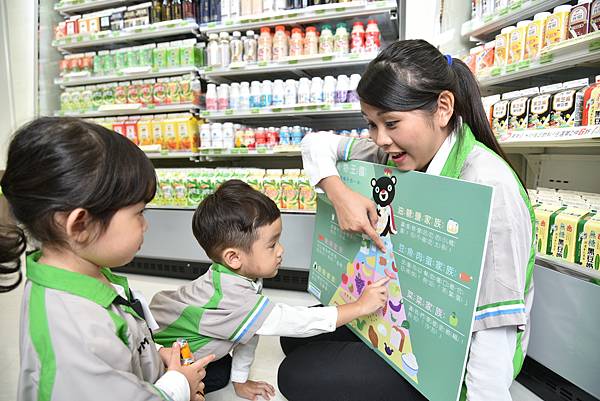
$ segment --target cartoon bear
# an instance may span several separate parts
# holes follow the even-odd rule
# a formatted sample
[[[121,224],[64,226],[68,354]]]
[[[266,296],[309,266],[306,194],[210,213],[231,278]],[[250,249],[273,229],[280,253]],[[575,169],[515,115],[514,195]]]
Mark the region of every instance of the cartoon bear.
[[[378,234],[383,237],[388,235],[391,233],[393,235],[397,233],[394,218],[393,209],[391,204],[395,195],[395,185],[397,181],[395,176],[384,176],[377,179],[373,178],[371,184],[373,188],[372,195],[377,207],[377,212],[379,217],[377,227]]]

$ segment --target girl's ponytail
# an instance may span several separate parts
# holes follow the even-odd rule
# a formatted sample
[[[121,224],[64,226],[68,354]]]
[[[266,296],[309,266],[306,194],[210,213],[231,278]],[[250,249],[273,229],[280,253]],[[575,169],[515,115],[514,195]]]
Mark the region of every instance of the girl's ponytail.
[[[17,287],[20,283],[22,279],[22,274],[20,270],[21,264],[21,256],[24,252],[26,248],[26,237],[23,231],[18,227],[14,225],[0,225],[0,293],[7,292]],[[13,275],[17,273],[17,277],[8,284],[5,284],[4,275]]]

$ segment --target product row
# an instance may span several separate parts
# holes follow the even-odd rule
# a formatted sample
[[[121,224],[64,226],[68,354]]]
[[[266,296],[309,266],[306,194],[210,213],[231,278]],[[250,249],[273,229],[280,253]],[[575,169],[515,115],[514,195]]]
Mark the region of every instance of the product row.
[[[282,210],[291,210],[312,211],[316,210],[316,194],[303,170],[297,169],[270,169],[266,170],[253,168],[218,168],[214,169],[203,168],[199,169],[157,169],[157,193],[150,206],[195,207],[207,196],[213,192],[224,182],[231,179],[238,179],[247,183],[255,189],[270,197]]]
[[[369,19],[366,30],[362,22],[354,22],[351,34],[346,23],[338,23],[333,31],[331,24],[323,24],[318,31],[316,26],[307,26],[305,30],[301,27],[294,27],[290,29],[283,25],[276,26],[274,32],[268,27],[262,27],[258,37],[253,30],[247,31],[245,37],[238,31],[233,32],[231,37],[228,32],[210,34],[207,46],[207,65],[215,67],[220,66],[226,67],[233,63],[248,62],[246,63],[278,61],[293,57],[318,55],[376,53],[381,45],[380,33],[377,22]]]
[[[494,40],[471,49],[469,54],[464,60],[475,74],[484,76],[489,74],[492,67],[503,67],[538,58],[542,49],[557,43],[596,32],[600,29],[600,0],[595,0],[592,4],[591,0],[581,0],[577,6],[563,5],[556,7],[552,13],[544,12],[536,14],[533,19],[518,22],[516,26],[504,27]]]
[[[482,99],[488,111],[491,126],[495,134],[499,135],[509,130],[559,128],[594,125],[600,125],[600,76],[597,75],[595,84],[589,85],[589,78],[550,85],[538,88],[537,87],[488,97]]]
[[[140,104],[144,106],[154,105],[183,104],[191,103],[200,107],[201,101],[201,87],[199,79],[193,75],[182,77],[151,79],[127,82],[128,81],[90,86],[67,88],[60,95],[61,111],[73,113],[95,111],[106,105],[127,104]]]
[[[312,130],[308,128],[297,126],[289,127],[285,126],[277,128],[273,127],[262,127],[254,128],[228,122],[226,123],[207,123],[199,126],[200,143],[201,149],[232,149],[236,148],[257,149],[272,149],[279,145],[299,145],[303,137]]]
[[[67,55],[59,62],[60,75],[64,76],[69,74],[85,72],[90,75],[95,76],[112,75],[123,73],[126,68],[148,67],[156,71],[184,67],[200,67],[204,65],[205,50],[201,47],[205,44],[198,44],[195,38],[178,41],[148,44],[140,46],[101,51]]]
[[[66,21],[59,22],[55,28],[55,39],[60,39],[76,35],[94,34],[99,32],[108,31],[118,32],[126,29],[147,26],[154,23],[171,20],[189,20],[196,21],[197,7],[199,6],[195,0],[162,0],[139,4],[127,7],[122,7],[104,10],[87,14],[70,16]]]
[[[550,255],[563,259],[569,262],[579,264],[586,268],[600,270],[600,213],[600,194],[579,193],[570,191],[558,191],[540,188],[536,191],[529,191],[533,203],[536,217],[536,248],[539,253]]]
[[[316,77],[311,79],[302,78],[298,81],[294,80],[256,81],[217,85],[208,83],[206,94],[206,110],[210,111],[239,110],[245,110],[259,108],[293,106],[298,105],[355,103],[359,101],[356,89],[360,80],[360,75],[354,74],[349,77],[345,75],[341,75],[336,78],[330,75],[324,78]]]

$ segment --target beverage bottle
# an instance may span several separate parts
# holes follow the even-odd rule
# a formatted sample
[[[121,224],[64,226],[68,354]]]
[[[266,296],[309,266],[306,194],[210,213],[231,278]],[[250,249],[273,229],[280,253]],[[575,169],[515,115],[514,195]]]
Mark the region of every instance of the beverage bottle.
[[[196,11],[195,13],[196,6],[194,0],[183,0],[183,4],[182,8],[183,12],[183,18],[187,20],[196,21]]]
[[[221,32],[219,35],[220,40],[219,45],[221,61],[221,65],[224,67],[228,67],[231,62],[231,52],[229,36],[229,32]]]
[[[260,33],[261,31],[258,41],[258,55],[257,59],[260,63],[260,61],[271,61],[272,57],[272,40],[270,31],[270,27],[262,27]]]
[[[361,78],[359,74],[352,74],[350,78],[350,84],[348,92],[347,101],[348,102],[354,103],[358,103],[359,99],[358,95],[356,91],[359,82]]]
[[[380,32],[376,20],[369,20],[365,34],[365,52],[369,53],[378,51],[380,47]]]
[[[233,123],[229,122],[223,124],[223,129],[222,127],[223,135],[222,133],[223,143],[223,147],[227,149],[230,149],[235,147],[235,134],[234,127]]]
[[[230,42],[231,62],[239,62],[243,61],[243,44],[241,38],[241,32],[237,31],[233,31],[233,36]]]
[[[241,1],[239,0],[230,0],[230,18],[233,20],[239,18],[241,10]]]
[[[292,29],[291,37],[289,44],[289,57],[295,57],[303,55],[303,34],[301,28],[296,27]]]
[[[349,53],[349,35],[347,29],[347,25],[344,23],[338,23],[336,26],[336,31],[334,39],[334,52],[337,54],[345,54]]]
[[[270,107],[272,104],[272,82],[269,80],[264,80],[261,85],[260,106],[261,107]]]
[[[162,0],[153,0],[152,3],[152,15],[151,13],[152,18],[151,19],[152,23],[154,23],[161,22],[162,18]]]
[[[210,148],[212,145],[211,129],[211,125],[207,123],[200,126],[200,147],[205,148]]]
[[[211,124],[211,144],[213,148],[223,148],[224,146],[223,139],[223,135],[222,124],[220,123],[215,123]]]
[[[288,56],[288,39],[285,33],[285,27],[281,25],[275,27],[275,34],[273,38],[272,49],[272,60],[276,61]]]
[[[267,147],[267,135],[265,129],[266,128],[260,127],[255,130],[255,146],[258,150],[258,148],[263,148]]]
[[[250,107],[250,86],[248,82],[242,82],[240,86],[240,92],[239,109],[242,110],[248,110]]]
[[[254,149],[255,147],[255,132],[252,128],[248,128],[245,130],[244,137],[244,147],[248,148],[249,149]]]
[[[257,62],[257,41],[255,37],[254,31],[248,30],[246,33],[246,40],[243,42],[244,46],[243,60],[247,62]]]
[[[263,11],[263,0],[252,0],[252,15],[259,16]]]
[[[322,103],[323,101],[323,80],[319,77],[313,77],[311,82],[310,91],[310,103],[315,104]]]
[[[306,27],[306,34],[304,44],[304,55],[315,55],[319,53],[319,39],[317,36],[317,28],[313,26]]]
[[[184,19],[183,18],[182,0],[172,0],[172,16],[174,20]]]
[[[291,137],[289,129],[287,126],[283,126],[280,130],[279,135],[279,144],[282,145],[289,145],[291,141]]]
[[[217,111],[218,109],[218,98],[217,94],[216,85],[214,84],[208,84],[206,93],[205,98],[206,106],[206,110],[211,111]]]
[[[262,0],[262,12],[265,13],[270,13],[274,11],[275,5],[275,1],[273,0]]]
[[[231,83],[230,87],[229,96],[229,108],[235,110],[239,110],[240,108],[240,84],[238,83]]]
[[[351,53],[363,53],[365,45],[365,36],[364,25],[360,22],[354,22],[351,34],[351,42],[350,49]]]
[[[285,83],[284,104],[287,105],[293,105],[297,103],[297,81],[296,81],[292,79],[288,79]]]
[[[297,103],[302,105],[309,104],[310,102],[311,87],[311,83],[309,79],[304,77],[299,80],[297,91]]]
[[[272,91],[272,105],[275,106],[282,106],[284,103],[285,92],[283,80],[279,79],[278,79],[274,81]]]
[[[336,79],[332,76],[327,76],[324,78],[323,89],[323,102],[327,104],[331,104],[331,105],[335,103]]]
[[[279,136],[277,131],[274,127],[270,127],[267,131],[267,147],[271,149],[275,147],[278,144],[279,140]]]
[[[334,39],[333,34],[331,30],[331,26],[328,24],[324,24],[321,29],[321,34],[319,38],[319,54],[332,54],[334,50]]]
[[[344,103],[347,101],[347,97],[349,85],[349,78],[345,75],[340,75],[337,79],[335,93],[335,103]]]
[[[217,108],[219,111],[223,111],[227,109],[229,105],[229,85],[225,84],[220,84],[217,90]]]
[[[163,21],[168,21],[173,19],[172,16],[172,4],[171,0],[163,0],[162,7],[161,12],[162,10],[161,19]]]
[[[236,129],[235,134],[234,144],[235,148],[239,148],[243,147],[245,130],[242,126],[238,126]]]
[[[219,38],[217,34],[209,34],[209,40],[207,46],[207,66],[221,66],[221,54],[219,42]]]
[[[261,85],[259,81],[252,81],[250,88],[250,108],[256,108],[261,107],[260,97],[261,95]]]

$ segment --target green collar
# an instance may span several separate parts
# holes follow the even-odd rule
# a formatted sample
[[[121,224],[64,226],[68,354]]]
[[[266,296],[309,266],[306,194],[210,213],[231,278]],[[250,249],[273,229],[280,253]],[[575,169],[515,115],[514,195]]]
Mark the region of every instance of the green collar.
[[[236,273],[227,267],[221,264],[217,263],[213,263],[210,268],[211,269],[217,272],[230,275],[236,277],[238,277],[247,281],[253,282],[256,281],[252,279],[241,275]]]
[[[457,136],[457,139],[451,150],[449,155],[440,174],[442,176],[459,179],[460,175],[463,166],[470,152],[471,152],[477,141],[474,136],[469,126],[464,122]]]
[[[73,272],[47,265],[38,262],[41,256],[41,251],[37,251],[27,256],[27,278],[34,283],[44,287],[50,288],[70,293],[90,300],[100,305],[105,308],[109,307],[118,294],[115,289],[96,279],[83,274]],[[126,278],[113,274],[109,269],[103,268],[101,271],[110,282],[124,287],[128,295],[129,291],[128,283]]]

